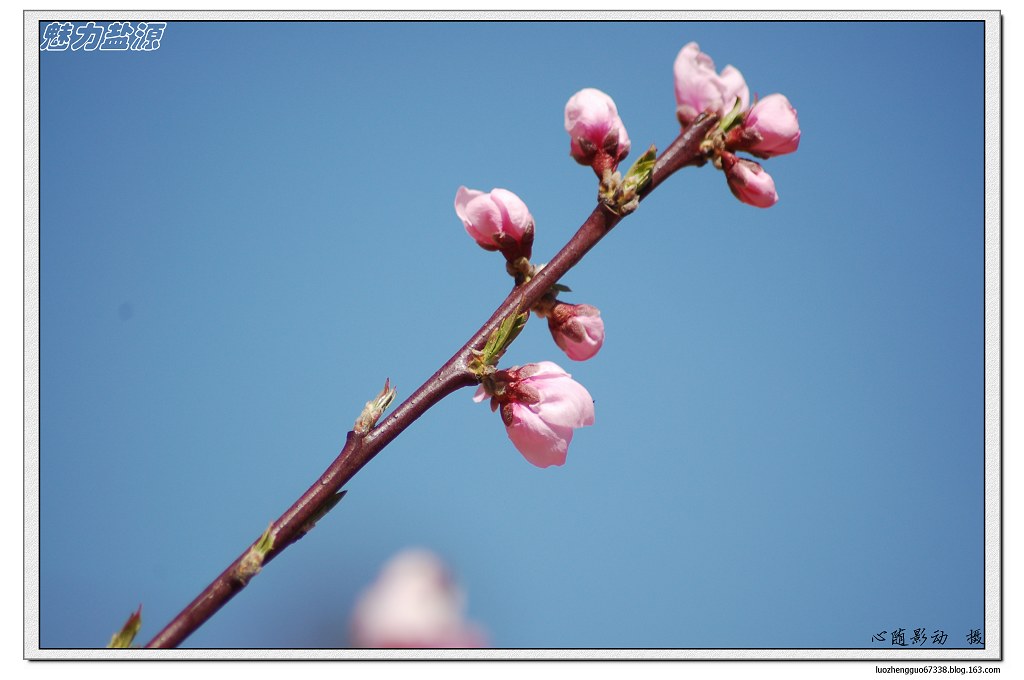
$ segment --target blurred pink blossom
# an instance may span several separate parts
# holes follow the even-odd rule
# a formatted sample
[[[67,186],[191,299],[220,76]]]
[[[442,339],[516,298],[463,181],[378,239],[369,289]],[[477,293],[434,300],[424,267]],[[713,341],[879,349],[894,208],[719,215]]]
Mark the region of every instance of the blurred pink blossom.
[[[565,129],[570,134],[570,155],[580,164],[592,167],[600,177],[605,169],[615,170],[618,163],[628,155],[630,148],[630,140],[612,98],[598,89],[586,88],[573,95],[566,104],[564,116]]]
[[[741,109],[745,109],[749,102],[749,90],[741,73],[731,65],[726,66],[720,74],[716,73],[713,60],[707,55],[701,52],[697,42],[691,42],[682,48],[674,62],[675,89],[677,104],[677,115],[682,125],[688,125],[700,114],[706,111],[723,116],[733,109],[737,96],[741,102]]]
[[[541,467],[564,464],[574,429],[594,424],[594,406],[592,397],[584,387],[572,379],[570,375],[553,362],[546,361],[496,372],[495,381],[500,385],[499,392],[491,396],[492,411],[499,408],[510,439],[523,456],[532,464]],[[488,394],[482,385],[473,399],[478,402],[487,398]]]
[[[420,549],[410,549],[397,554],[382,569],[376,581],[361,594],[351,618],[350,635],[353,646],[364,648],[478,648],[488,645],[481,628],[465,620],[465,596],[453,581],[443,562],[431,552]]]
[[[497,188],[488,193],[463,187],[458,188],[455,200],[455,211],[470,236],[485,250],[501,250],[509,260],[521,256],[529,258],[533,239],[534,221],[525,203],[515,194],[505,189]]]
[[[604,323],[597,308],[586,304],[572,304],[557,302],[547,314],[548,326],[554,340],[570,359],[577,361],[584,361],[596,355],[601,348],[605,337]]]
[[[729,187],[732,192],[740,201],[756,207],[765,208],[771,207],[778,201],[778,197],[773,180],[769,174],[756,162],[740,158],[727,151],[722,153],[722,163]]]

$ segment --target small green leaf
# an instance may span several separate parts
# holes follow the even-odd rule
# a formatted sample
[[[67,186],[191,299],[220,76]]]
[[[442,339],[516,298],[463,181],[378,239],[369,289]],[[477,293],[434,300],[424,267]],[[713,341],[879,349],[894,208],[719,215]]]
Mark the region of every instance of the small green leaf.
[[[501,345],[503,335],[506,327],[503,322],[490,336],[483,350],[483,360],[485,364],[489,364],[491,359],[497,352],[497,348]]]
[[[141,628],[141,615],[142,605],[140,604],[137,610],[129,616],[122,629],[113,635],[107,648],[129,648],[137,634]]]
[[[479,355],[470,362],[469,368],[479,376],[483,375],[492,367],[496,366],[501,357],[526,325],[529,317],[529,311],[520,313],[517,306],[516,312],[503,320],[499,326],[488,339]]]
[[[636,160],[629,170],[624,180],[623,184],[626,189],[631,189],[637,191],[643,188],[649,182],[656,162],[657,152],[656,148],[653,144],[643,155]]]
[[[271,523],[264,532],[259,540],[254,547],[254,550],[262,556],[260,557],[264,557],[273,549],[274,541],[274,537],[271,532],[273,527],[273,523]]]
[[[558,292],[567,292],[565,293],[572,292],[570,287],[566,285],[558,283],[556,283],[551,286],[551,290]]]
[[[259,573],[267,555],[274,547],[274,537],[272,533],[273,523],[272,521],[259,539],[240,561],[234,572],[234,577],[245,586],[253,576]]]
[[[499,353],[503,354],[518,336],[527,323],[529,316],[529,312],[524,313],[517,313],[504,321],[503,326],[507,324],[507,328],[504,334],[503,340],[499,348]]]
[[[727,132],[731,128],[735,126],[739,121],[742,110],[742,102],[739,97],[737,97],[734,105],[730,112],[719,122],[719,127],[723,132]]]

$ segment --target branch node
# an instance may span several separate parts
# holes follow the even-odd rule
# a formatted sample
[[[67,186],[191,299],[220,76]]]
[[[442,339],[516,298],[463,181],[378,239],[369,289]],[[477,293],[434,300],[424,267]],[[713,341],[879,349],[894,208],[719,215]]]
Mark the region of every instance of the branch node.
[[[267,528],[258,541],[250,549],[238,564],[233,575],[244,587],[252,578],[259,573],[267,555],[273,549],[274,537],[272,533],[273,521]]]

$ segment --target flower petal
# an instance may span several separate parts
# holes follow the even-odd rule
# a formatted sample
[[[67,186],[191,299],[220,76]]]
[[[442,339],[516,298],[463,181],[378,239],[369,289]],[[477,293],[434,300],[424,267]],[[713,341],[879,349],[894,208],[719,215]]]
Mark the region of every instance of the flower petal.
[[[502,230],[517,240],[522,238],[529,224],[534,221],[525,203],[514,193],[505,189],[495,188],[490,194],[493,202],[497,205],[502,216]]]
[[[723,87],[722,94],[722,108],[719,112],[722,116],[731,111],[738,96],[741,101],[741,110],[746,110],[749,104],[749,89],[742,75],[739,70],[729,64],[722,70],[720,78]]]
[[[483,192],[478,190],[471,190],[464,186],[460,186],[457,192],[455,200],[455,210],[458,217],[464,222],[468,222],[468,217],[466,211],[466,205],[474,198],[483,194]]]
[[[517,404],[513,406],[514,415],[512,424],[506,428],[509,438],[524,457],[533,465],[543,468],[553,465],[563,465],[566,461],[568,446],[572,438],[573,431],[571,427],[552,426],[542,418],[525,406]]]

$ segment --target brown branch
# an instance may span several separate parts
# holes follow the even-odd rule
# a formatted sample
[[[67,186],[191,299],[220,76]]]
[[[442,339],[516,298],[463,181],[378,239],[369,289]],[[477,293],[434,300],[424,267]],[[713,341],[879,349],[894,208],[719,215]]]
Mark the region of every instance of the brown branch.
[[[338,499],[336,494],[359,470],[407,427],[447,395],[461,388],[477,384],[477,377],[467,369],[474,350],[482,349],[487,340],[504,319],[533,305],[602,238],[623,218],[599,204],[576,233],[554,258],[529,282],[514,289],[488,320],[461,349],[375,428],[365,435],[349,432],[346,443],[336,459],[314,483],[269,529],[272,545],[268,552],[258,550],[259,538],[255,541],[196,598],[147,644],[146,648],[165,648],[176,647],[246,586],[250,578],[264,565],[310,530],[315,523]],[[658,158],[649,184],[639,192],[642,199],[670,175],[686,165],[703,165],[704,157],[699,145],[718,120],[715,115],[696,119]]]

